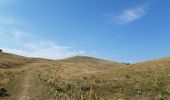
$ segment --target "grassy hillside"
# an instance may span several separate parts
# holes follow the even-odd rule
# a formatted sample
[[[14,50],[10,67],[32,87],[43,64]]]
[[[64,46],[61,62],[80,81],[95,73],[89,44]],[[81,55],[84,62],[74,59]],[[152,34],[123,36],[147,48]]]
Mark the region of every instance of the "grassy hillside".
[[[49,67],[44,67],[36,70],[39,74],[39,77],[42,81],[46,83],[51,87],[51,91],[54,95],[56,98],[61,99],[67,98],[68,99],[72,98],[73,99],[82,99],[84,98],[85,100],[89,98],[89,94],[90,90],[93,91],[90,98],[94,98],[94,95],[96,95],[95,99],[99,98],[101,99],[108,95],[105,93],[107,90],[107,79],[108,79],[106,75],[104,76],[102,76],[111,70],[116,69],[118,69],[124,67],[125,65],[119,63],[108,61],[90,57],[80,56],[75,56],[77,57],[73,57],[66,59],[52,62],[54,63]]]
[[[140,99],[143,100],[169,100],[170,98],[170,58],[163,58],[161,59],[160,59],[144,62],[130,65],[124,68],[116,69],[118,70],[113,70],[114,74],[117,77],[113,77],[113,79],[114,81],[113,83],[117,86],[116,87],[121,89],[121,92],[124,98],[130,98],[130,100]],[[116,80],[115,81],[114,79],[118,79]]]
[[[48,89],[49,93],[57,99],[73,99],[80,100],[78,99],[87,100],[129,100],[170,100],[170,58],[163,58],[155,60],[139,63],[129,65],[121,64],[116,62],[108,61],[91,57],[82,56],[78,56],[65,59],[61,60],[51,60],[30,58],[9,54],[4,53],[0,55],[0,68],[1,66],[0,72],[1,72],[0,76],[1,80],[0,83],[6,86],[11,86],[6,84],[10,84],[13,79],[15,83],[17,73],[27,72],[30,71],[37,75],[37,78],[31,79],[28,78],[28,80],[35,80],[35,81],[39,79]],[[16,68],[14,69],[3,69],[5,68]],[[30,83],[30,87],[34,87]],[[28,76],[31,78],[31,74]]]
[[[128,65],[123,65],[118,63],[107,61],[102,60],[89,57],[84,57],[79,56],[63,60],[57,62],[58,65],[56,65],[49,67],[39,69],[38,72],[41,80],[47,83],[51,86],[51,89],[58,98],[67,98],[71,97],[77,99],[85,98],[86,99],[93,98],[97,99],[102,98],[112,100],[122,99],[129,100],[169,100],[170,98],[170,62],[170,58],[164,58],[156,60]]]
[[[32,62],[32,60],[28,58],[16,55],[12,54],[4,53],[0,53],[0,68],[15,68],[23,66],[25,64]]]
[[[26,57],[13,54],[7,53],[0,53],[0,68],[4,68],[8,69],[11,68],[18,68],[23,67],[27,64],[31,64],[37,62],[42,62],[49,61],[51,60],[36,58],[30,58]]]

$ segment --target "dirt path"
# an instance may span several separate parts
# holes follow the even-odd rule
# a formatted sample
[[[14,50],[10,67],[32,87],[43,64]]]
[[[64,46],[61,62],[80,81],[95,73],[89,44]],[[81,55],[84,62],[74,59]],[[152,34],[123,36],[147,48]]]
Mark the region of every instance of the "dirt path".
[[[9,92],[10,96],[8,98],[4,98],[1,100],[55,100],[50,95],[48,91],[48,88],[43,84],[42,83],[38,78],[38,77],[35,71],[29,70],[31,71],[27,71],[17,77],[16,80],[13,81],[9,86]]]
[[[30,71],[28,72],[27,73],[27,74],[21,86],[22,90],[23,90],[19,96],[18,95],[18,100],[33,100],[33,99],[37,100],[35,97],[34,99],[30,93],[30,90],[32,86],[31,85],[34,80],[34,76],[33,78],[31,75],[32,72]]]

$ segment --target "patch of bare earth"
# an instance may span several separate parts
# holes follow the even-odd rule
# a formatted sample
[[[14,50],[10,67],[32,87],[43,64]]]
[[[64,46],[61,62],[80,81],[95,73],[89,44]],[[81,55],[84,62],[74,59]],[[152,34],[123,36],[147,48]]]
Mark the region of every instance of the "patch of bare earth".
[[[46,87],[41,83],[36,74],[34,71],[30,70],[31,71],[26,72],[25,79],[24,77],[20,87],[21,89],[19,90],[21,90],[17,97],[18,97],[17,100],[46,100],[48,99],[53,100],[50,96],[48,92]]]
[[[20,96],[19,95],[18,100],[33,100],[30,98],[32,98],[30,93],[29,92],[29,88],[31,88],[30,84],[31,85],[30,83],[32,79],[31,75],[31,71],[29,71],[26,76],[25,79],[24,79],[21,87],[22,89]]]

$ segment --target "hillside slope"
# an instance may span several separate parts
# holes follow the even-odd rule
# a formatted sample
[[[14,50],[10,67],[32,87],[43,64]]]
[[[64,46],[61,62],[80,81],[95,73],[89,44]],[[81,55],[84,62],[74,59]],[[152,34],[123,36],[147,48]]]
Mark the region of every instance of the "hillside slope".
[[[24,57],[12,54],[6,53],[0,53],[0,68],[16,68],[21,66],[27,63],[32,62],[32,60],[26,57]]]
[[[94,93],[98,99],[99,97],[97,96],[101,96],[107,100],[116,100],[120,99],[131,100],[169,100],[170,98],[170,58],[163,58],[155,60],[144,62],[128,65],[124,65],[119,63],[107,61],[90,57],[77,56],[75,57],[74,57],[58,61],[54,61],[58,63],[49,67],[38,70],[41,79],[49,84],[52,84],[52,89],[54,85],[55,86],[60,89],[64,90],[66,95],[73,95],[75,99],[80,99],[77,95],[77,94],[81,94],[85,98],[89,98],[84,93],[90,93],[93,91],[93,95],[95,99]],[[75,88],[70,89],[72,90],[67,89],[68,84]],[[60,91],[56,90],[53,91],[58,91],[58,95],[60,95]],[[91,86],[93,90],[88,91],[89,90]],[[70,92],[72,93],[73,91],[73,94],[69,94]],[[86,88],[84,91],[84,87]],[[65,96],[62,97],[65,98]]]
[[[164,58],[133,64],[128,65],[110,61],[100,59],[91,57],[81,56],[77,56],[65,59],[59,60],[52,60],[32,58],[24,57],[16,55],[6,53],[2,53],[0,56],[0,73],[1,71],[0,78],[0,86],[7,86],[7,89],[11,90],[11,86],[16,85],[17,88],[19,84],[15,84],[11,82],[21,83],[17,79],[17,75],[14,73],[24,73],[33,72],[35,76],[34,80],[40,80],[33,83],[40,82],[39,84],[44,84],[49,91],[49,95],[58,99],[64,99],[64,98],[68,99],[72,98],[73,99],[79,99],[90,100],[88,99],[96,100],[100,99],[101,100],[119,100],[117,99],[124,100],[170,100],[170,58]],[[22,93],[23,90],[19,91],[15,91],[14,88],[11,93],[15,98],[15,93]],[[37,95],[33,94],[34,90],[31,89],[32,93],[28,92],[25,96],[25,97],[29,96],[27,94],[31,95]],[[28,86],[33,87],[31,83],[33,82],[28,82]],[[10,68],[9,70],[2,70],[2,68]],[[31,75],[33,74],[29,74],[29,78],[28,79],[32,80]],[[19,75],[20,79],[24,76]],[[27,83],[27,81],[23,83],[25,84]],[[14,70],[18,70],[17,72]],[[40,91],[42,90],[35,90]],[[16,69],[11,69],[12,68]]]
[[[50,60],[38,58],[31,58],[17,55],[8,53],[0,53],[0,68],[6,68],[4,69],[15,68],[19,68],[24,66],[24,65],[36,62],[50,61]]]
[[[170,100],[170,58],[163,58],[159,59],[143,62],[130,65],[127,66],[123,68],[118,69],[113,71],[115,76],[117,77],[111,79],[118,79],[114,81],[114,84],[117,84],[118,87],[122,89],[121,91],[124,96],[130,98],[131,98],[131,100],[139,99],[140,97],[140,100],[152,100],[150,99],[157,100]]]
[[[61,74],[61,76],[73,77],[78,76],[80,77],[81,76],[91,75],[101,73],[99,74],[103,73],[107,73],[107,71],[118,68],[120,68],[126,66],[120,63],[109,61],[104,60],[96,58],[84,56],[77,56],[73,57],[57,61],[54,62],[59,65],[55,65],[57,66],[60,66],[61,69],[59,70],[62,70],[61,73],[57,73],[60,74]]]
[[[124,65],[124,64],[119,63],[111,61],[104,60],[96,58],[84,56],[74,56],[76,57],[66,58],[68,59],[59,60],[60,63],[71,64],[73,64],[78,67],[90,67],[88,68],[92,67],[91,68],[99,69],[103,69],[107,68],[105,69],[109,68],[120,67]]]

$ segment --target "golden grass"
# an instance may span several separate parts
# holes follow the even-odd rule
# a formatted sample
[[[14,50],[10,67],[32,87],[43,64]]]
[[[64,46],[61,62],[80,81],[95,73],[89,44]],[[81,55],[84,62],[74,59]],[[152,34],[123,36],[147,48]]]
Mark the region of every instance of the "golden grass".
[[[36,70],[39,77],[43,82],[47,84],[50,88],[51,93],[57,98],[63,99],[64,98],[70,99],[91,100],[121,100],[169,100],[170,98],[170,58],[164,58],[145,62],[128,65],[126,65],[114,62],[97,59],[90,57],[85,57],[77,56],[70,58],[57,61],[41,59],[26,58],[22,57],[18,57],[17,61],[13,61],[7,60],[8,58],[0,59],[0,62],[6,62],[12,66],[13,66],[13,62],[18,64],[19,62],[20,69],[27,70]],[[8,80],[6,79],[0,82],[3,83],[8,82]],[[0,72],[4,72],[4,69],[0,69]],[[15,57],[12,57],[8,59],[14,59]],[[1,73],[2,75],[6,74]],[[15,68],[17,68],[15,64]],[[15,69],[10,69],[13,70]]]

